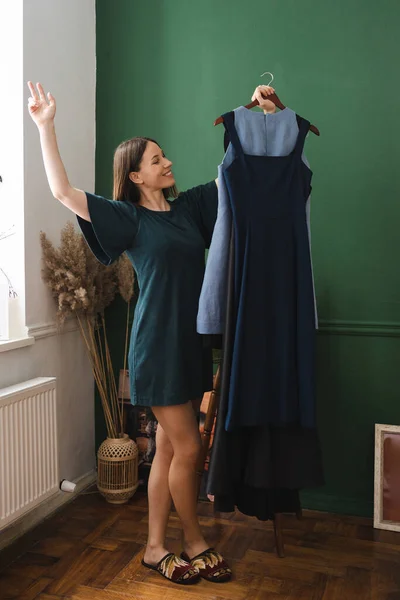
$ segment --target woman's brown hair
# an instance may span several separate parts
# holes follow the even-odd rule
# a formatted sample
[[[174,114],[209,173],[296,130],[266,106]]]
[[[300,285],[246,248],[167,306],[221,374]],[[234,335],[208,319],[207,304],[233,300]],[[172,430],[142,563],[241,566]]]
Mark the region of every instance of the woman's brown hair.
[[[142,137],[135,137],[121,143],[116,149],[114,154],[113,171],[113,200],[123,200],[137,203],[140,198],[140,192],[138,186],[132,182],[129,177],[129,173],[139,171],[141,162],[148,143],[152,142],[156,144],[160,147],[156,141],[150,138]],[[178,195],[178,191],[175,185],[162,190],[166,199],[170,197],[176,198]]]

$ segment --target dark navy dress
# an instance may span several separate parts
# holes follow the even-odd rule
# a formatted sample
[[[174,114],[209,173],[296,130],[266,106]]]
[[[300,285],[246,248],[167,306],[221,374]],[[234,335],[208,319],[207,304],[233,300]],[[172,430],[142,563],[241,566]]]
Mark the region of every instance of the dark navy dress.
[[[310,123],[301,118],[296,146],[289,156],[254,156],[244,154],[234,123],[233,113],[226,113],[224,123],[237,157],[224,173],[233,215],[235,247],[234,300],[235,324],[228,407],[225,424],[227,430],[245,426],[268,425],[279,426],[293,424],[309,428],[315,427],[314,368],[315,315],[312,270],[305,207],[310,193],[312,173],[302,160],[304,142]]]
[[[214,509],[221,512],[239,511],[262,520],[274,519],[277,513],[297,513],[300,508],[299,490],[324,485],[324,478],[320,442],[316,426],[303,426],[300,421],[313,423],[314,405],[312,356],[314,343],[314,301],[310,270],[308,237],[304,237],[304,216],[301,198],[307,199],[310,189],[311,172],[299,164],[308,124],[298,117],[299,133],[296,148],[292,154],[282,159],[272,158],[271,167],[266,167],[267,157],[244,156],[233,125],[234,112],[223,116],[226,127],[226,145],[230,139],[235,148],[236,157],[231,170],[226,173],[234,215],[230,240],[226,314],[223,343],[220,397],[207,481],[207,493],[215,495]],[[285,364],[275,371],[271,368],[288,357],[292,360],[286,370],[292,379],[286,389],[281,379]],[[300,361],[304,376],[299,378],[296,363],[300,349],[300,339],[305,344],[304,357]],[[236,419],[230,430],[225,428],[228,414]],[[296,377],[302,394],[297,394],[293,381]],[[277,329],[287,323],[280,339]],[[286,202],[286,208],[277,206],[279,201]],[[292,196],[285,195],[284,190],[292,190]],[[239,339],[247,345],[238,347]],[[283,406],[273,406],[284,399]],[[283,283],[285,277],[295,280]],[[281,396],[272,396],[281,389]],[[304,406],[300,411],[300,396]],[[284,298],[286,291],[292,297]],[[254,336],[254,346],[249,335]]]

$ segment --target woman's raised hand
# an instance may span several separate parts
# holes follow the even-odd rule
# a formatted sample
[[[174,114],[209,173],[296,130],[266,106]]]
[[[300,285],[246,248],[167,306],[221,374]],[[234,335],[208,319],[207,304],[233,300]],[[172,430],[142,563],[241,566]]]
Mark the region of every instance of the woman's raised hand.
[[[49,92],[46,97],[42,86],[39,82],[36,87],[29,80],[28,85],[31,95],[28,100],[28,109],[31,116],[36,125],[39,127],[54,120],[56,109],[56,103],[54,98]]]

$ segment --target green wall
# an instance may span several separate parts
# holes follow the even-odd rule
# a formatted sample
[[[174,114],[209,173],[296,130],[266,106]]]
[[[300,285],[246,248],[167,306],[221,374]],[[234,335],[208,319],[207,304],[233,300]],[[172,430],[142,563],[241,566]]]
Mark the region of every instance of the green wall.
[[[320,127],[321,137],[309,135],[306,151],[314,172],[312,212],[312,242],[321,329],[318,338],[318,408],[327,479],[326,488],[304,493],[304,503],[309,507],[359,514],[372,513],[374,422],[400,423],[399,380],[400,285],[397,265],[398,245],[400,172],[397,147],[400,136],[399,99],[400,81],[395,63],[400,6],[397,0],[338,0],[329,3],[315,0],[254,0],[251,4],[236,0],[141,0],[97,0],[97,58],[98,62],[96,192],[110,195],[112,155],[116,145],[122,140],[139,134],[157,138],[173,162],[179,188],[183,189],[213,179],[222,156],[223,127],[213,128],[213,120],[221,113],[247,103],[256,85],[267,82],[259,76],[265,71],[274,72],[274,84],[283,102]],[[123,320],[115,310],[109,320],[116,336],[122,335]]]

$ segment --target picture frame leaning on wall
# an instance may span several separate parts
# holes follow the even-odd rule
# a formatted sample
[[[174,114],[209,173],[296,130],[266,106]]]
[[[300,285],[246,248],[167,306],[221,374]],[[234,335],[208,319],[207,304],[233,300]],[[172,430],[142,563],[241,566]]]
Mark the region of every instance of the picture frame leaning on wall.
[[[374,490],[374,528],[393,531],[400,532],[400,426],[383,424],[375,424],[375,467]]]

